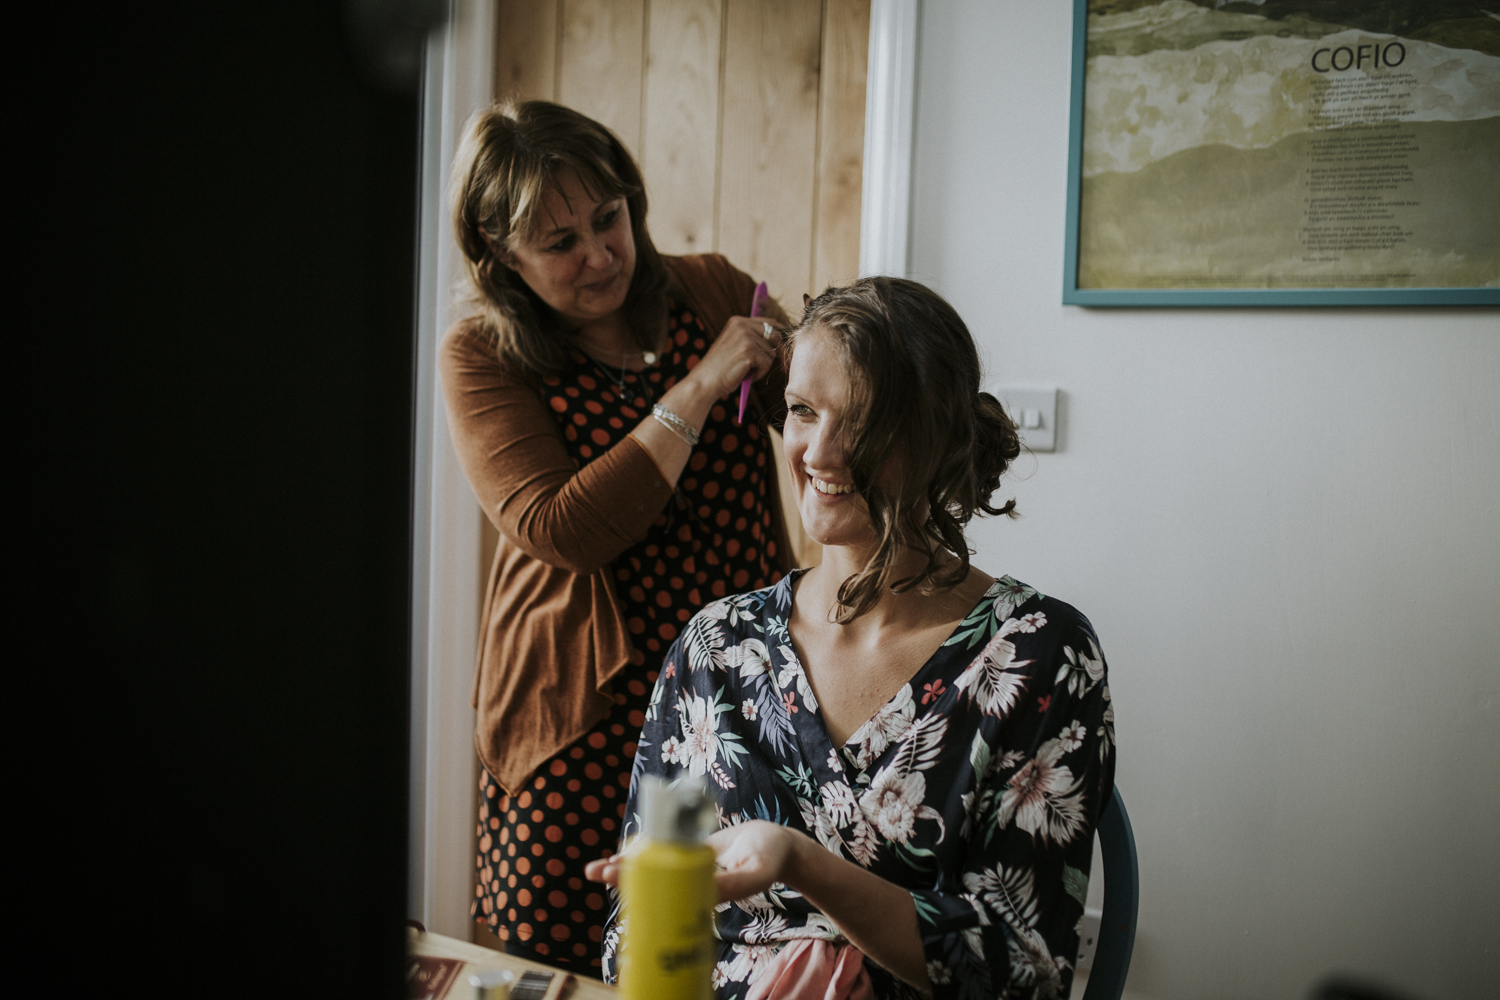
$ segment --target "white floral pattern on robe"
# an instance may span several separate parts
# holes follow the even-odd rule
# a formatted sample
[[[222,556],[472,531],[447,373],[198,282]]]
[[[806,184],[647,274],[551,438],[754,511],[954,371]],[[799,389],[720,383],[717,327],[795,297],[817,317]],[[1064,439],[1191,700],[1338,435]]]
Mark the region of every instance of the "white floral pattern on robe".
[[[717,790],[720,826],[761,818],[805,831],[829,850],[912,892],[935,998],[1049,998],[1069,995],[1099,812],[1111,793],[1114,768],[1113,716],[1103,658],[1090,622],[1075,609],[1005,576],[995,583],[929,661],[841,749],[833,746],[787,631],[795,573],[770,588],[717,601],[695,617],[666,656],[638,746],[623,836],[640,829],[635,797],[642,774],[701,776]],[[779,883],[766,893],[718,908],[717,931],[720,941],[714,983],[718,1000],[739,1000],[779,947],[803,936],[842,941],[833,922]],[[877,997],[917,996],[916,992],[867,960]],[[604,941],[605,977],[612,980],[619,929],[613,914]]]

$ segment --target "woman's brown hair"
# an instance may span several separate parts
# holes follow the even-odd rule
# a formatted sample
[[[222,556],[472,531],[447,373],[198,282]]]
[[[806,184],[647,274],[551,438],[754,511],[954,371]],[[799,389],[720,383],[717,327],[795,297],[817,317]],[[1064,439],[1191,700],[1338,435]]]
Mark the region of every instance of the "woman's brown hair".
[[[472,288],[471,306],[495,342],[501,358],[535,374],[554,374],[568,364],[563,320],[497,255],[529,240],[538,229],[545,193],[560,174],[572,171],[594,199],[626,198],[636,251],[635,271],[622,309],[633,339],[642,350],[653,350],[665,322],[667,274],[646,227],[647,199],[639,169],[619,139],[599,123],[571,109],[545,101],[501,101],[476,113],[467,123],[454,166],[450,192],[454,226]]]
[[[990,502],[1002,476],[1021,449],[1016,426],[994,395],[980,391],[981,368],[975,341],[957,312],[940,295],[915,281],[876,276],[827,291],[809,303],[799,326],[786,338],[784,350],[788,367],[798,338],[819,331],[833,338],[851,389],[844,428],[847,463],[853,483],[866,503],[879,543],[864,568],[841,583],[836,621],[845,623],[872,609],[886,591],[950,588],[968,577],[971,557],[963,529],[976,512],[1016,517],[1014,499],[995,507]],[[926,554],[926,566],[915,575],[893,581],[897,555],[903,546]],[[893,462],[899,474],[881,482],[881,474]],[[956,562],[943,558],[944,551],[958,557]]]

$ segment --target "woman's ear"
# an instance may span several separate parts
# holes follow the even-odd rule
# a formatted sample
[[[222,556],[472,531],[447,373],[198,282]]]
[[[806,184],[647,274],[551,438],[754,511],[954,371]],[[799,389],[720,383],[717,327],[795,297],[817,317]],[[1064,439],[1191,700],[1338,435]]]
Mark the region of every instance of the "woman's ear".
[[[514,271],[519,269],[515,258],[502,242],[493,237],[481,228],[479,232],[495,259],[504,266]]]

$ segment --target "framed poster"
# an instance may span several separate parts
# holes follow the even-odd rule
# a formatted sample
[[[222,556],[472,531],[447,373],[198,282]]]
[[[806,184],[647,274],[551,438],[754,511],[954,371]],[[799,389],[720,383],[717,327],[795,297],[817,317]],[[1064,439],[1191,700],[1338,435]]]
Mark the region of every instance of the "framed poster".
[[[1075,0],[1064,304],[1113,306],[1500,304],[1500,2],[1373,0]]]

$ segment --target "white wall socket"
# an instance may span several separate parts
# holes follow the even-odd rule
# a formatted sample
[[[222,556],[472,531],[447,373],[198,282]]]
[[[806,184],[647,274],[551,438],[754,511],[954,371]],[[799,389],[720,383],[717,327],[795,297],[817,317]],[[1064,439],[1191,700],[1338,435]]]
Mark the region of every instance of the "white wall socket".
[[[1033,452],[1055,452],[1057,440],[1056,433],[1057,398],[1058,392],[1056,387],[1000,386],[993,391],[1018,426],[1022,443]]]
[[[1096,952],[1102,921],[1102,911],[1098,909],[1086,908],[1079,929],[1079,949],[1074,971],[1085,971],[1091,968]]]

